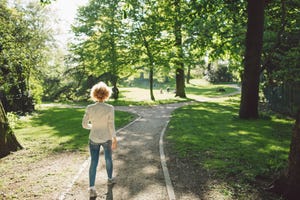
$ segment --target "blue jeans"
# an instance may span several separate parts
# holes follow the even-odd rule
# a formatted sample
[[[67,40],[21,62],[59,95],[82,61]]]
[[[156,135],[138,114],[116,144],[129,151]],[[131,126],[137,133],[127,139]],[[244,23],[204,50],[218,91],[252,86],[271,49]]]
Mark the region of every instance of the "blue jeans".
[[[112,177],[113,170],[112,155],[112,140],[108,140],[107,142],[103,143],[95,143],[90,140],[89,143],[90,153],[91,157],[91,161],[89,171],[89,183],[90,187],[95,186],[95,182],[97,169],[99,159],[100,149],[101,145],[103,147],[104,151],[106,166],[107,175],[110,180]]]

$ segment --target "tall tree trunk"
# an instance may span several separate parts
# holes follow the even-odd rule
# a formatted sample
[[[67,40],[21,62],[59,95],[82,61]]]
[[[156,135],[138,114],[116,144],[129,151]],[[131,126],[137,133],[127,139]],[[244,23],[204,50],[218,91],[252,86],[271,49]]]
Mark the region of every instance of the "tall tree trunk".
[[[184,71],[183,68],[177,68],[176,71],[176,95],[174,95],[182,98],[186,98],[185,89],[184,75]]]
[[[155,101],[155,99],[153,91],[153,66],[151,66],[150,69],[149,73],[149,77],[150,91],[150,96],[152,101]]]
[[[111,52],[111,56],[110,60],[111,64],[111,81],[113,86],[112,90],[113,92],[112,97],[116,100],[118,99],[119,95],[119,91],[117,86],[118,76],[118,55],[116,41],[117,40],[116,35],[117,35],[116,30],[115,16],[116,10],[116,2],[114,1],[110,1],[109,8],[110,6],[111,15],[109,16],[111,21],[111,23],[109,27],[110,37]]]
[[[287,176],[286,190],[286,194],[285,196],[289,199],[299,199],[300,195],[300,109],[299,109],[296,116],[296,121],[293,130],[290,148],[289,159],[288,171]]]
[[[140,25],[138,31],[143,40],[143,45],[145,46],[147,55],[148,57],[150,66],[149,71],[149,80],[150,96],[152,101],[155,101],[155,99],[153,91],[153,83],[154,67],[154,59],[149,43],[147,39],[144,35],[140,27]]]
[[[191,83],[190,82],[191,74],[191,67],[192,66],[188,65],[188,69],[186,79],[187,84]]]
[[[186,98],[185,89],[184,65],[183,60],[182,40],[182,35],[181,31],[182,27],[181,16],[181,7],[180,9],[181,4],[181,0],[175,0],[174,4],[175,8],[175,20],[174,29],[175,41],[175,45],[178,51],[177,55],[178,57],[176,72],[176,96],[184,98]]]
[[[119,90],[117,86],[118,78],[118,76],[116,74],[118,73],[114,72],[110,72],[109,74],[110,78],[110,82],[111,82],[113,86],[112,91],[112,98],[116,100],[117,100],[119,96]]]
[[[11,129],[9,126],[7,116],[6,118],[6,114],[2,105],[2,103],[0,100],[0,158],[1,158],[9,154],[10,152],[15,151],[16,151],[23,148],[19,143],[16,138]]]
[[[246,50],[245,55],[244,70],[242,78],[242,89],[240,109],[239,113],[239,117],[245,119],[258,118],[259,83],[259,79],[261,59],[261,55],[263,40],[264,14],[264,1],[256,0],[258,1],[248,0],[247,10],[248,14],[248,18],[246,40]]]

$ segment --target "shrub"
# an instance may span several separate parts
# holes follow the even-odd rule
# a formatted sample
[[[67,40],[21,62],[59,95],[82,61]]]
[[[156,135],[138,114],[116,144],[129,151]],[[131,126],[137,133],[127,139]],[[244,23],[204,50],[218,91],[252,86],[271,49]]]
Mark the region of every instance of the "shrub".
[[[210,68],[206,71],[205,77],[208,81],[212,83],[223,82],[232,82],[233,80],[233,76],[231,72],[229,71],[228,66],[227,66],[223,64],[220,64],[218,65],[214,67],[214,66]]]

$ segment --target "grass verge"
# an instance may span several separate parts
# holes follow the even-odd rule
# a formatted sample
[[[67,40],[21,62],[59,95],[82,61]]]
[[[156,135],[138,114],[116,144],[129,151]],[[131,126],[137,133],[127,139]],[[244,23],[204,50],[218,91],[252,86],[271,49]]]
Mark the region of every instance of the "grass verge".
[[[255,185],[258,180],[262,178],[269,180],[287,165],[288,155],[292,129],[293,120],[273,115],[269,116],[265,115],[261,118],[256,120],[242,120],[238,118],[239,101],[235,98],[224,102],[218,103],[209,102],[196,104],[183,107],[176,110],[173,115],[166,133],[168,142],[172,144],[172,149],[180,158],[191,160],[194,165],[209,171],[212,176],[222,182],[226,182],[227,187],[233,188],[230,194],[238,196],[241,191],[246,189],[250,185]]]

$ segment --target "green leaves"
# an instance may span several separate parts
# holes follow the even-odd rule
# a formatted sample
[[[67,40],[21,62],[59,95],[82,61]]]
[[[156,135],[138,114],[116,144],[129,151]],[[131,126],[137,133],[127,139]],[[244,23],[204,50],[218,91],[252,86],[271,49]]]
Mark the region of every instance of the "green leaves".
[[[24,99],[30,99],[33,97],[37,103],[41,100],[42,91],[41,87],[43,74],[41,70],[45,68],[45,64],[47,61],[47,55],[48,49],[47,45],[51,45],[50,38],[51,31],[45,28],[47,20],[46,21],[47,9],[42,8],[39,4],[32,3],[27,5],[15,5],[17,7],[9,8],[4,4],[0,5],[1,14],[0,17],[0,42],[1,46],[0,57],[0,83],[5,94],[6,94],[11,106],[14,111],[26,112],[23,110],[28,102]],[[21,102],[16,102],[21,100]]]
[[[86,69],[86,72],[96,77],[105,72],[109,72],[118,76],[121,71],[126,70],[124,63],[123,57],[127,57],[127,45],[125,45],[126,41],[124,38],[124,31],[122,26],[123,14],[122,9],[116,0],[112,1],[94,0],[89,2],[86,6],[79,8],[75,23],[72,30],[73,30],[78,41],[73,43],[71,51],[73,55],[79,57],[77,65],[85,65]]]

